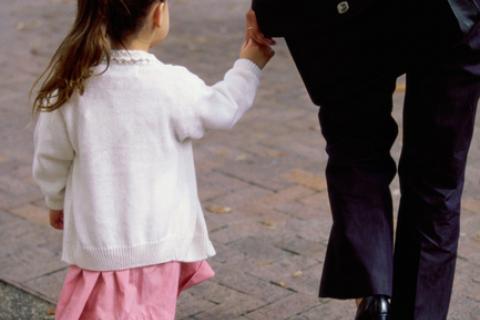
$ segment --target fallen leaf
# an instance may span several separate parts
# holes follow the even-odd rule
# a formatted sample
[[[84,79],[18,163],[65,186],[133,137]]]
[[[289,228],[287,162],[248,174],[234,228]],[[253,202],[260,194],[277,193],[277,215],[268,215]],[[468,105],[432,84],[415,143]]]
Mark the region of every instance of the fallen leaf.
[[[242,154],[238,156],[234,159],[237,161],[243,161],[248,159],[248,156],[246,154]]]
[[[270,281],[271,284],[279,286],[283,288],[287,288],[287,284],[285,282],[281,281]]]
[[[32,48],[30,51],[31,54],[35,56],[41,55],[40,54],[40,53],[38,49],[36,48]]]
[[[198,36],[194,38],[194,41],[199,44],[204,44],[208,42],[208,38],[204,36]]]
[[[479,232],[474,236],[474,240],[480,242],[480,232]]]
[[[271,157],[276,158],[285,157],[287,154],[284,152],[279,151],[275,150],[270,150],[266,151],[267,155]]]
[[[215,147],[214,151],[216,155],[222,157],[226,157],[231,154],[231,150],[225,147]]]
[[[273,264],[273,261],[269,260],[261,260],[256,262],[256,266],[260,267],[264,267],[269,266]]]
[[[318,191],[322,192],[326,190],[327,188],[326,180],[325,176],[321,175],[317,175],[302,169],[295,169],[284,175],[287,180],[308,188]]]
[[[303,272],[301,271],[297,271],[295,272],[291,275],[295,278],[298,278],[302,276],[303,274]]]
[[[207,209],[210,212],[216,214],[227,214],[232,212],[232,208],[228,207],[212,205],[213,206],[208,206]]]
[[[16,25],[16,30],[21,31],[25,29],[25,23],[21,22],[18,22]]]
[[[276,223],[272,222],[274,221],[265,220],[264,221],[260,221],[260,224],[270,229],[276,229]]]

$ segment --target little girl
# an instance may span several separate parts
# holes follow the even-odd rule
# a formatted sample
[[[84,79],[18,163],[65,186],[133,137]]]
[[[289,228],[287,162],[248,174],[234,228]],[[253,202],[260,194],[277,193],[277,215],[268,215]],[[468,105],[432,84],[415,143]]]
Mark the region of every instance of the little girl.
[[[56,319],[120,320],[149,319],[161,320],[174,319],[176,300],[180,292],[213,276],[213,272],[205,260],[216,253],[209,239],[197,191],[191,140],[203,137],[206,128],[230,129],[252,105],[259,81],[261,70],[274,54],[271,48],[246,40],[240,52],[240,57],[222,81],[211,87],[184,68],[165,64],[147,51],[165,39],[169,30],[169,14],[167,2],[160,0],[78,0],[78,12],[73,28],[55,53],[34,102],[34,110],[38,115],[34,136],[35,148],[33,164],[33,176],[43,192],[50,214],[51,226],[64,230],[62,260],[70,265],[57,305]]]

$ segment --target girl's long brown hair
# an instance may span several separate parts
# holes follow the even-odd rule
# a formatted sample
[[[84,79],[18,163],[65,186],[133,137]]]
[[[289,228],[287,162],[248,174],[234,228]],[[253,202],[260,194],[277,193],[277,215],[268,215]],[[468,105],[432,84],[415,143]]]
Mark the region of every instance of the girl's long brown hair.
[[[71,30],[54,54],[47,68],[35,83],[33,89],[41,82],[40,87],[33,103],[33,112],[42,111],[52,111],[58,109],[70,99],[76,90],[82,95],[85,87],[85,82],[92,74],[92,67],[98,65],[105,59],[108,67],[110,60],[111,45],[122,47],[125,39],[140,29],[151,5],[158,0],[78,0],[77,16]]]

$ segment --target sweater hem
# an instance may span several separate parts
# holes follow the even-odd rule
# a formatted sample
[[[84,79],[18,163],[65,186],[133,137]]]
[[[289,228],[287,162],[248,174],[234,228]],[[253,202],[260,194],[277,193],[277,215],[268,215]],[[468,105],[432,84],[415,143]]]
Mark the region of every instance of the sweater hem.
[[[169,262],[171,261],[192,262],[204,260],[217,254],[211,242],[203,236],[199,236],[186,241],[185,239],[176,238],[156,243],[151,243],[138,246],[122,248],[83,248],[79,246],[71,246],[70,250],[64,248],[61,260],[71,265],[75,265],[85,270],[98,271],[115,271]]]

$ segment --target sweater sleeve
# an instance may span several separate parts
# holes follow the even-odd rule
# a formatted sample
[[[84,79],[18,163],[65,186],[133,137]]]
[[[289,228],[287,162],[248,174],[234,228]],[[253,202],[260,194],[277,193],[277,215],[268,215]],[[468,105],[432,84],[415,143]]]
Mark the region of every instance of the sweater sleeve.
[[[261,71],[252,61],[245,59],[239,59],[235,63],[232,69],[227,72],[223,80],[212,86],[208,86],[199,78],[189,72],[190,81],[186,82],[188,93],[194,98],[189,100],[188,104],[180,108],[179,117],[176,117],[174,124],[175,132],[178,140],[183,141],[187,139],[199,139],[203,137],[206,129],[231,129],[241,118],[246,111],[250,109],[253,104],[260,80]]]
[[[58,109],[52,112],[40,112],[34,132],[34,148],[33,171],[33,177],[35,181],[39,186],[45,198],[46,205],[49,209],[58,210],[63,209],[64,195],[69,172],[74,156],[74,150],[68,136],[64,118],[60,110]]]

